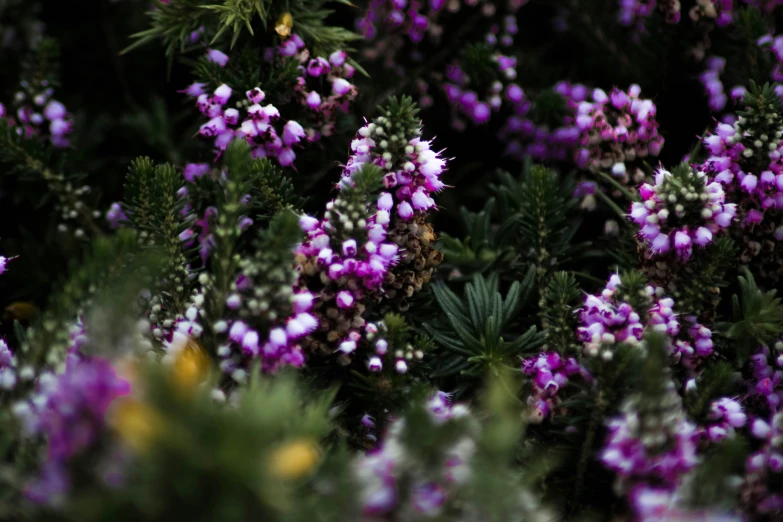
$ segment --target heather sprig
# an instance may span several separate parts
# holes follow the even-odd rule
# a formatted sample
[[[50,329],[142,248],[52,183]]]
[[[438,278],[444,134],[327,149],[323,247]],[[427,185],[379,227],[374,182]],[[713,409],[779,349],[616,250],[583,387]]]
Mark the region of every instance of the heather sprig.
[[[300,123],[284,114],[273,104],[262,105],[266,98],[265,92],[257,85],[250,85],[243,96],[234,96],[234,90],[242,87],[221,82],[210,95],[205,90],[206,84],[196,82],[184,91],[190,96],[196,98],[199,111],[210,120],[200,126],[200,136],[213,139],[215,152],[219,156],[231,140],[238,138],[245,139],[251,146],[253,158],[268,157],[275,158],[281,166],[291,166],[296,158],[294,147],[317,141],[332,134],[338,115],[347,111],[356,93],[356,88],[347,81],[354,75],[354,68],[348,64],[345,52],[337,50],[327,58],[311,56],[302,39],[295,33],[274,48],[267,48],[264,61],[280,70],[291,65],[296,73],[290,86],[296,94],[295,101],[299,106],[298,113],[305,119]],[[321,90],[321,79],[327,79],[328,90]],[[227,57],[221,68],[229,61]]]
[[[736,204],[725,203],[725,195],[721,184],[714,181],[710,182],[706,174],[700,171],[694,172],[690,166],[683,164],[670,171],[661,168],[655,175],[655,185],[645,183],[638,189],[643,202],[632,202],[630,217],[641,229],[640,236],[653,256],[660,256],[674,251],[679,259],[686,261],[691,257],[694,245],[705,248],[713,239],[713,235],[730,226],[736,213]]]

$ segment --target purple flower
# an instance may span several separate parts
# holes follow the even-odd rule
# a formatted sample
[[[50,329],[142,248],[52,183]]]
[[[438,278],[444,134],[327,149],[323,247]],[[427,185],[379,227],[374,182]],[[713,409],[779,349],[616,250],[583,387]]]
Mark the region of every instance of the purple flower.
[[[204,88],[207,84],[195,82],[186,88],[186,89],[178,91],[179,92],[187,94],[189,96],[197,98],[206,92]]]
[[[200,177],[210,172],[210,168],[209,164],[205,163],[190,163],[186,165],[183,174],[185,180],[192,183],[195,179]]]
[[[207,60],[217,64],[221,67],[225,67],[228,62],[228,56],[224,53],[218,50],[209,48],[207,51]]]
[[[307,71],[310,76],[317,77],[330,72],[330,66],[329,61],[323,58],[319,57],[310,60],[307,67]]]
[[[336,300],[338,307],[343,308],[349,308],[354,304],[354,298],[349,291],[342,291],[338,293]]]
[[[299,142],[305,135],[304,130],[300,124],[292,120],[284,125],[283,135],[282,139],[286,146],[290,146]]]
[[[66,111],[63,104],[52,99],[47,105],[44,110],[44,116],[50,121],[63,119],[66,115]]]
[[[110,207],[106,214],[106,218],[109,225],[112,229],[116,229],[120,227],[122,221],[127,221],[128,219],[119,203],[114,202]]]
[[[306,102],[309,107],[314,110],[318,109],[322,102],[321,97],[316,91],[311,91],[306,98]]]
[[[342,78],[339,78],[334,81],[332,85],[334,93],[339,96],[343,96],[348,94],[352,90],[352,85],[346,80]]]

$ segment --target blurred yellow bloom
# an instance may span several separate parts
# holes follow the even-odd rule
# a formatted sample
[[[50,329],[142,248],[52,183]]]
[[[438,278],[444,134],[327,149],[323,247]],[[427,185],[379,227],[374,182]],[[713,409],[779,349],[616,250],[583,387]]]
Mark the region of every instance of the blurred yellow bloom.
[[[195,388],[207,376],[210,366],[210,360],[203,347],[199,341],[191,338],[175,358],[173,365],[173,379],[177,386],[182,390],[189,391]]]
[[[293,19],[290,13],[287,12],[282,14],[275,25],[275,31],[282,37],[286,37],[290,36],[293,25]]]
[[[15,320],[24,321],[29,321],[35,318],[39,314],[39,310],[37,306],[29,302],[18,301],[12,303],[5,308],[3,314],[3,319],[9,321]]]
[[[321,457],[320,447],[313,441],[309,439],[300,439],[285,444],[276,449],[271,455],[270,464],[270,468],[272,475],[278,478],[286,480],[292,480],[300,478],[308,474],[317,465]]]
[[[162,420],[159,414],[148,405],[141,401],[133,399],[123,399],[114,406],[111,418],[111,424],[122,440],[138,453],[145,452],[161,430]]]

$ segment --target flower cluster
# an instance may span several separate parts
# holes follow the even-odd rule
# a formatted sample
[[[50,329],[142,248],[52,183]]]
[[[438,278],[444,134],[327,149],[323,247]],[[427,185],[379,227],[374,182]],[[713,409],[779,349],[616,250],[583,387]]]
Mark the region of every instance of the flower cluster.
[[[674,251],[681,260],[686,261],[690,258],[694,245],[701,247],[708,245],[718,231],[729,227],[736,213],[736,204],[725,203],[725,196],[722,185],[716,181],[711,182],[703,171],[694,171],[684,163],[671,171],[660,169],[655,176],[654,185],[645,182],[639,189],[642,201],[631,204],[630,217],[641,229],[639,235],[644,241],[651,254],[657,256]]]
[[[314,310],[319,319],[321,335],[310,340],[310,349],[331,354],[338,345],[342,353],[347,355],[355,352],[366,323],[364,316],[368,304],[379,298],[385,275],[398,256],[398,246],[386,240],[390,208],[375,209],[368,205],[365,189],[371,175],[378,173],[360,169],[353,180],[357,186],[342,191],[336,199],[328,204],[323,221],[306,215],[299,221],[308,236],[297,250],[297,260],[300,270],[299,288],[312,292],[316,297]]]
[[[588,355],[598,355],[602,346],[609,346],[621,343],[637,344],[641,341],[644,331],[643,319],[640,312],[645,314],[645,310],[635,311],[631,304],[620,299],[622,281],[618,274],[612,274],[605,288],[600,295],[587,295],[583,307],[580,312],[580,326],[577,331],[578,338],[585,343],[585,350]],[[646,290],[650,298],[655,292],[649,286]],[[602,356],[611,358],[611,351],[607,351]]]
[[[783,81],[783,35],[774,36],[769,34],[767,34],[758,39],[756,42],[760,47],[773,53],[777,62],[773,68],[770,75],[771,79],[775,82],[779,82]],[[776,84],[775,92],[780,95],[781,93],[781,86]]]
[[[783,341],[774,344],[774,350],[762,345],[750,359],[751,376],[747,381],[746,403],[748,412],[750,433],[759,443],[756,450],[748,457],[742,490],[742,503],[746,511],[762,514],[778,513],[783,507],[783,494],[778,486],[783,468],[783,416],[780,412],[783,395],[780,384],[783,379]],[[770,359],[775,359],[774,365],[770,363]]]
[[[347,63],[346,53],[335,51],[328,59],[321,57],[309,58],[309,53],[300,37],[294,33],[276,49],[271,47],[265,57],[267,62],[296,60],[299,75],[293,88],[297,102],[305,112],[305,126],[292,119],[285,121],[277,107],[271,104],[262,105],[267,96],[258,86],[245,92],[243,99],[238,99],[230,104],[234,91],[228,84],[219,85],[210,95],[204,91],[205,84],[195,83],[185,90],[188,95],[196,97],[198,109],[209,120],[200,127],[201,137],[212,138],[217,155],[221,153],[235,137],[245,138],[251,146],[253,157],[274,157],[281,166],[291,166],[297,156],[293,147],[316,141],[332,133],[338,112],[345,112],[356,94],[356,88],[345,79],[354,75],[354,68]],[[325,78],[332,89],[329,93],[320,93],[314,89],[310,89],[308,80],[318,83]]]
[[[277,108],[270,104],[262,107],[261,103],[265,97],[264,92],[256,88],[245,93],[247,99],[236,103],[236,107],[224,108],[233,94],[233,89],[225,84],[221,84],[211,96],[204,93],[198,95],[198,107],[201,113],[210,119],[199,128],[201,136],[214,139],[214,146],[217,153],[221,153],[236,136],[244,137],[252,145],[254,157],[273,157],[283,166],[292,165],[296,155],[292,147],[301,142],[305,135],[303,127],[293,120],[279,126],[280,114]],[[246,109],[245,118],[240,122],[240,109]],[[278,122],[278,130],[274,125]]]
[[[675,24],[679,22],[681,17],[680,8],[680,2],[677,0],[619,0],[618,21],[625,26],[634,26],[638,32],[646,32],[645,25],[646,19],[653,15],[656,9],[663,14],[667,23],[671,24]]]
[[[539,355],[522,360],[522,371],[531,378],[531,393],[528,397],[527,402],[532,409],[530,416],[531,422],[541,422],[551,414],[562,401],[558,394],[561,389],[569,383],[569,377],[579,374],[588,381],[592,377],[578,362],[575,358],[564,359],[558,354],[554,352],[544,352]]]
[[[519,160],[527,156],[542,162],[555,161],[562,162],[573,161],[574,153],[579,141],[579,131],[574,122],[574,117],[578,104],[586,100],[589,90],[583,85],[563,81],[556,84],[551,92],[547,91],[538,96],[535,105],[519,86],[513,84],[508,86],[504,96],[512,108],[512,114],[504,123],[499,135],[500,139],[507,143],[505,154]],[[537,122],[532,119],[534,109],[538,106],[563,104],[563,115],[553,122]]]
[[[517,103],[523,99],[524,93],[518,85],[508,82],[516,79],[516,59],[496,52],[491,57],[491,62],[498,72],[498,79],[492,82],[486,92],[477,92],[472,84],[471,79],[456,62],[447,68],[446,77],[448,81],[442,85],[452,109],[452,125],[458,129],[465,129],[465,123],[461,117],[466,118],[474,124],[483,124],[488,122],[493,111],[497,111],[501,108],[504,96],[513,103]],[[516,33],[516,21],[511,19],[514,29]]]
[[[52,97],[54,90],[45,80],[38,87],[22,81],[22,89],[15,94],[12,115],[1,102],[0,105],[0,118],[8,118],[9,125],[15,128],[17,134],[26,138],[37,136],[47,137],[55,147],[62,148],[69,146],[68,136],[72,131],[72,117],[67,111],[63,104]]]
[[[375,358],[386,353],[367,337],[376,333],[367,329],[366,312],[375,302],[387,307],[406,308],[408,299],[428,281],[434,268],[440,261],[439,252],[433,250],[434,233],[425,220],[427,212],[435,207],[433,195],[445,186],[439,179],[446,162],[430,149],[430,143],[420,138],[421,128],[409,99],[400,102],[393,101],[383,115],[359,130],[357,138],[351,144],[353,154],[346,163],[340,184],[340,195],[328,205],[322,220],[305,215],[299,221],[308,237],[296,251],[301,272],[299,287],[308,289],[316,297],[314,310],[320,321],[320,334],[310,339],[311,350],[329,354],[338,346],[344,363],[363,344],[374,344],[370,358],[371,370],[381,370]],[[401,374],[408,368],[402,360],[394,365]]]
[[[748,397],[754,397],[762,399],[764,404],[764,413],[775,412],[779,410],[783,394],[783,390],[778,388],[783,378],[783,357],[780,353],[783,349],[783,343],[778,342],[775,347],[778,354],[775,360],[775,368],[768,362],[772,352],[765,346],[760,346],[756,353],[750,359],[750,363],[752,374],[751,378],[748,382]]]
[[[682,334],[671,343],[668,347],[674,363],[678,363],[687,368],[694,369],[698,367],[701,361],[713,353],[712,331],[705,326],[698,323],[695,317],[690,316],[685,318],[685,322],[690,325],[686,332],[687,337]]]
[[[105,424],[104,415],[111,404],[117,397],[127,395],[130,391],[129,384],[118,376],[111,364],[103,359],[94,357],[81,359],[69,359],[65,372],[57,376],[45,372],[38,379],[38,390],[29,403],[18,403],[16,410],[27,412],[23,417],[31,433],[45,435],[48,443],[47,459],[42,467],[41,476],[28,486],[27,495],[32,501],[43,503],[54,502],[69,489],[68,464],[72,459],[88,450],[96,441]]]
[[[761,276],[777,280],[779,270],[783,263],[783,252],[779,247],[783,234],[783,166],[781,137],[783,133],[783,112],[779,96],[768,86],[746,92],[743,102],[746,107],[733,125],[719,123],[714,132],[705,137],[703,143],[711,155],[701,168],[724,187],[727,200],[737,204],[738,227],[732,227],[731,233],[741,241],[741,261],[758,265]]]
[[[427,30],[437,31],[432,21],[446,4],[446,0],[433,0],[428,3],[414,0],[409,3],[407,0],[372,0],[363,16],[357,20],[357,29],[365,38],[370,40],[378,36],[378,26],[390,27],[396,31],[401,31],[408,35],[412,42],[417,43],[423,39]]]
[[[375,223],[384,227],[388,232],[387,240],[398,247],[399,259],[384,275],[385,304],[394,309],[402,311],[407,310],[410,297],[419,292],[430,279],[433,271],[441,262],[443,255],[433,247],[436,238],[433,228],[426,220],[428,213],[436,208],[433,196],[446,186],[440,179],[447,161],[431,148],[431,142],[420,138],[421,126],[415,118],[416,111],[409,101],[403,100],[402,104],[390,106],[385,115],[359,130],[357,138],[351,144],[353,153],[346,165],[341,187],[351,186],[350,176],[364,165],[374,165],[382,169],[384,190],[378,198]]]
[[[580,133],[579,148],[576,153],[576,166],[593,170],[611,168],[613,175],[619,178],[626,177],[626,162],[631,162],[638,158],[658,155],[664,142],[658,131],[658,124],[655,118],[657,110],[652,100],[640,98],[641,88],[637,85],[632,85],[627,92],[614,87],[608,96],[602,89],[594,89],[589,100],[578,104],[574,121]]]
[[[745,426],[747,422],[747,416],[744,412],[740,403],[733,399],[727,397],[723,397],[712,402],[707,425],[701,428],[704,437],[711,442],[718,442],[735,435],[735,429],[740,428]]]
[[[672,491],[666,488],[652,487],[645,485],[633,487],[629,495],[634,512],[636,522],[680,522],[693,521],[726,522],[743,522],[742,518],[729,513],[724,510],[695,509],[683,507],[684,500],[678,491]]]
[[[636,159],[658,155],[664,142],[658,131],[658,124],[655,118],[657,110],[652,100],[640,98],[641,88],[637,85],[632,85],[627,92],[615,88],[608,94],[601,89],[588,90],[584,85],[561,82],[553,89],[564,99],[566,112],[559,127],[550,132],[547,126],[538,126],[525,116],[535,107],[521,92],[512,91],[506,94],[511,99],[519,99],[515,102],[514,115],[509,118],[501,132],[501,138],[509,142],[505,153],[515,157],[529,155],[539,160],[573,161],[578,167],[590,170],[610,169],[613,175],[628,183],[628,164]]]
[[[318,327],[318,319],[311,314],[314,300],[314,295],[305,289],[294,290],[293,286],[296,282],[297,272],[293,268],[285,269],[284,261],[276,259],[273,253],[259,249],[254,257],[240,261],[240,275],[232,285],[233,292],[226,301],[226,306],[240,318],[231,322],[221,321],[215,328],[219,333],[228,332],[230,344],[219,347],[218,355],[221,359],[220,367],[225,372],[233,375],[238,371],[246,371],[249,361],[260,360],[262,372],[273,373],[282,365],[300,367],[305,363],[299,341]]]
[[[365,513],[369,515],[383,515],[396,510],[403,512],[412,510],[421,514],[432,516],[437,515],[449,497],[449,491],[466,482],[470,476],[469,459],[475,451],[475,443],[472,437],[465,436],[454,441],[447,447],[441,448],[445,468],[437,470],[437,477],[420,468],[420,463],[407,455],[401,439],[405,426],[405,418],[393,422],[382,445],[378,449],[359,458],[354,464],[354,473],[361,487],[360,495]],[[473,421],[472,430],[478,428],[465,405],[452,404],[449,395],[439,391],[428,401],[427,408],[432,423],[437,427],[453,420]],[[402,487],[410,487],[410,491],[404,492],[398,490]],[[403,485],[403,477],[408,485]],[[402,519],[412,519],[403,515]]]
[[[722,57],[713,56],[706,60],[707,69],[699,77],[700,82],[702,83],[709,98],[709,106],[712,111],[720,111],[726,106],[727,98],[720,76],[724,69],[727,61]]]
[[[740,204],[742,217],[741,224],[744,228],[763,222],[765,210],[783,208],[783,161],[781,161],[781,136],[783,136],[783,120],[778,102],[766,98],[745,116],[740,116],[734,125],[719,123],[714,133],[704,137],[704,144],[711,155],[705,165],[705,171],[714,174],[714,179],[725,186],[730,195],[737,199],[745,199]]]
[[[355,69],[348,61],[347,54],[341,50],[334,51],[327,58],[312,56],[302,40],[297,34],[292,34],[275,49],[267,49],[264,58],[268,63],[273,63],[277,60],[283,64],[290,60],[297,64],[298,75],[293,89],[295,101],[306,111],[306,116],[302,121],[307,139],[311,141],[318,141],[323,136],[330,136],[334,131],[338,114],[347,112],[357,93],[356,87],[348,81],[354,76]]]
[[[671,491],[676,489],[683,475],[695,467],[697,463],[698,429],[683,417],[681,400],[674,389],[674,384],[669,381],[669,385],[657,404],[652,404],[650,397],[633,396],[622,405],[620,415],[609,422],[607,439],[599,458],[606,467],[616,472],[622,489],[627,490],[636,485],[656,485]]]
[[[14,388],[18,380],[17,367],[16,359],[13,353],[3,339],[0,339],[0,390],[9,390]]]
[[[783,492],[772,484],[779,483],[783,471],[783,412],[776,412],[766,421],[761,418],[754,419],[751,424],[751,434],[762,442],[762,447],[747,457],[745,483],[743,486],[744,496],[748,497],[750,508],[761,514],[779,514],[783,508]]]

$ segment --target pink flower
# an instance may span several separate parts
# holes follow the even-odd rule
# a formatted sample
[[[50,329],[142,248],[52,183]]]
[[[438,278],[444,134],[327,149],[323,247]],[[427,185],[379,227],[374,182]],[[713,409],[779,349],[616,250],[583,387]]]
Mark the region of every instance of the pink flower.
[[[227,102],[230,97],[232,93],[232,88],[225,84],[221,84],[214,92],[213,98],[218,104],[223,105]]]
[[[248,100],[252,103],[256,104],[260,104],[265,98],[265,94],[260,88],[256,87],[246,92],[246,96]]]
[[[47,105],[44,110],[44,116],[50,121],[54,120],[58,120],[64,118],[66,114],[65,106],[62,103],[52,100]]]
[[[398,205],[397,212],[398,216],[404,220],[408,220],[412,217],[414,212],[412,207],[407,201],[403,201]]]
[[[306,98],[306,102],[309,107],[314,110],[318,109],[321,104],[321,97],[316,91],[311,91]]]
[[[338,78],[332,83],[333,92],[339,96],[347,95],[352,89],[352,85],[346,80],[342,78]]]
[[[285,145],[290,146],[299,142],[305,135],[304,129],[296,121],[290,120],[284,127],[283,134],[282,138]]]
[[[218,50],[214,49],[208,49],[207,53],[207,57],[208,61],[218,64],[220,67],[224,67],[228,62],[228,56],[224,53]]]
[[[210,168],[209,164],[205,163],[190,163],[185,166],[183,174],[185,180],[192,183],[195,179],[200,177],[210,172]]]
[[[341,50],[337,50],[332,53],[329,57],[329,61],[332,66],[339,67],[345,63],[347,56],[345,52]]]
[[[277,159],[281,166],[288,166],[292,165],[296,157],[294,151],[290,148],[287,147],[282,149],[278,155]]]

